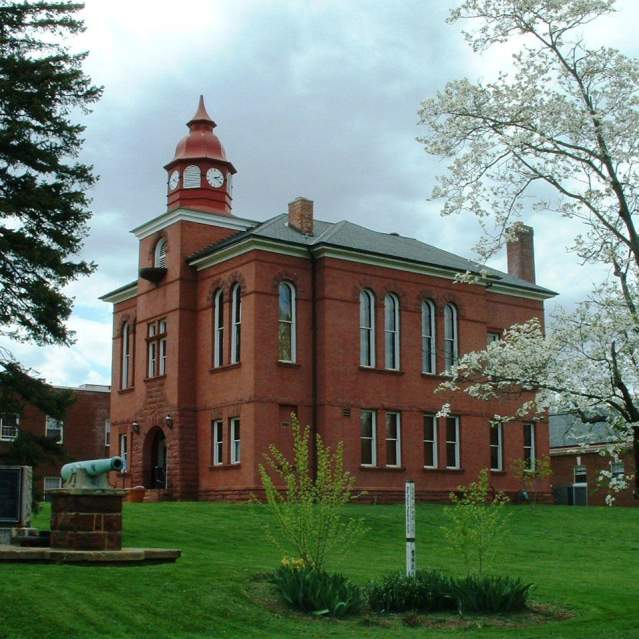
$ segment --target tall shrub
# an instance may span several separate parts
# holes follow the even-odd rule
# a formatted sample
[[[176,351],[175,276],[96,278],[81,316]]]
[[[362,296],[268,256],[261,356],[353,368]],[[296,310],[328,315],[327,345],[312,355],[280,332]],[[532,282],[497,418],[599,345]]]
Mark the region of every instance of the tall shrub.
[[[334,451],[325,446],[319,434],[316,439],[317,470],[314,477],[310,459],[310,430],[308,426],[302,429],[294,414],[291,428],[293,439],[293,460],[289,461],[273,444],[265,455],[265,464],[260,464],[259,471],[268,507],[273,515],[272,523],[267,524],[267,533],[272,542],[285,552],[292,552],[302,560],[306,566],[322,571],[329,557],[344,553],[365,531],[362,520],[345,516],[344,506],[353,499],[354,477],[344,469],[343,443],[339,443]]]
[[[478,479],[465,486],[459,486],[457,492],[449,494],[453,505],[444,509],[449,523],[443,528],[446,539],[456,552],[463,557],[468,574],[475,572],[481,574],[494,554],[497,544],[506,533],[507,516],[503,508],[509,499],[502,493],[495,493],[490,487],[487,470],[483,469],[479,474]]]

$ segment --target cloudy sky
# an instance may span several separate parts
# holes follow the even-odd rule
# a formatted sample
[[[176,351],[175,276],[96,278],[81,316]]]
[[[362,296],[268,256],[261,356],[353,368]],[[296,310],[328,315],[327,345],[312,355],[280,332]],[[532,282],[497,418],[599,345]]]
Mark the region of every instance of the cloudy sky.
[[[287,203],[299,194],[314,200],[317,217],[332,221],[347,219],[384,232],[395,231],[469,257],[479,233],[471,218],[440,218],[438,203],[426,201],[443,165],[426,155],[418,143],[417,111],[421,102],[449,80],[464,77],[489,79],[509,59],[502,49],[480,57],[467,48],[458,27],[444,24],[452,2],[441,0],[382,2],[377,0],[319,1],[183,0],[171,3],[148,0],[87,0],[84,14],[87,30],[74,45],[91,52],[85,68],[96,83],[104,86],[104,97],[87,119],[83,159],[93,164],[101,180],[92,193],[94,215],[84,253],[99,265],[96,273],[70,287],[77,303],[69,325],[76,331],[77,343],[70,349],[9,345],[15,355],[55,384],[110,383],[111,308],[97,297],[136,278],[137,244],[129,229],[165,211],[166,176],[162,166],[170,160],[202,93],[228,156],[238,170],[234,183],[234,214],[260,220],[286,210]],[[538,283],[560,292],[560,302],[566,306],[583,297],[600,273],[583,267],[564,250],[574,225],[537,217],[528,219],[535,228]],[[639,13],[633,0],[618,2],[618,14],[597,24],[588,35],[590,42],[617,47],[629,55],[639,56],[635,27]],[[505,268],[505,256],[493,265]]]

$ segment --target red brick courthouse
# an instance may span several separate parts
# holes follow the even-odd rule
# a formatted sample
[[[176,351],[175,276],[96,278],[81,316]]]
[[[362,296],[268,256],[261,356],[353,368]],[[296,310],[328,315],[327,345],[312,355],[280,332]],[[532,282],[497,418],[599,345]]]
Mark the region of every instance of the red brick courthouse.
[[[543,316],[543,301],[554,293],[535,285],[531,229],[509,246],[509,274],[491,270],[483,284],[452,284],[457,273],[478,270],[478,264],[410,238],[377,232],[347,221],[330,223],[314,219],[312,201],[297,197],[285,213],[260,222],[233,215],[231,181],[236,171],[213,130],[215,126],[201,102],[167,169],[168,210],[132,231],[139,240],[139,278],[101,298],[114,305],[113,366],[111,405],[113,453],[121,452],[129,464],[121,484],[153,487],[169,498],[244,498],[260,487],[257,468],[269,443],[290,450],[290,415],[293,411],[332,445],[343,439],[347,466],[372,498],[398,498],[407,478],[415,479],[418,497],[436,499],[489,466],[494,487],[515,493],[520,487],[509,471],[512,459],[548,454],[547,425],[514,424],[499,432],[488,424],[497,407],[453,397],[451,418],[434,417],[444,399],[433,394],[444,368],[461,353],[481,348],[512,323]]]

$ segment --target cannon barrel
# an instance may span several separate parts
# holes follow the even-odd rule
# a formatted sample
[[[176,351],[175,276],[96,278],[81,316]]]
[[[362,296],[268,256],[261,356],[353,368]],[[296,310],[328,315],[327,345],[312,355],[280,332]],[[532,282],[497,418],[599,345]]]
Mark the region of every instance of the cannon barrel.
[[[61,470],[61,476],[65,482],[69,480],[73,474],[79,470],[83,470],[88,476],[95,477],[113,471],[118,471],[122,470],[124,464],[122,458],[117,456],[109,458],[74,462],[64,465]]]

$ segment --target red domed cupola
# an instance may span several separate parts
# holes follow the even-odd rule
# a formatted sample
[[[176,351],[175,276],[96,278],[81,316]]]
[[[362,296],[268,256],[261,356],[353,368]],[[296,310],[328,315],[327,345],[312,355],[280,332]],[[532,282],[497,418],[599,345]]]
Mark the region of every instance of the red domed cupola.
[[[230,215],[232,195],[232,176],[236,171],[231,162],[227,160],[223,146],[213,131],[216,125],[206,111],[203,96],[200,96],[198,107],[194,116],[187,124],[189,132],[177,145],[174,158],[164,167],[168,172],[167,209],[186,208]]]

